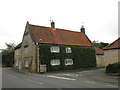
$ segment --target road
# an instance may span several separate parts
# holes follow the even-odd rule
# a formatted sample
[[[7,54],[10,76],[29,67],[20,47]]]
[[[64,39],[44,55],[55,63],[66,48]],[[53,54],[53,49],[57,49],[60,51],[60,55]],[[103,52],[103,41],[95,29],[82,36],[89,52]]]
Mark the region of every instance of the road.
[[[102,75],[99,73],[105,71],[101,69],[95,70],[84,71],[70,72],[63,72],[51,73],[41,74],[37,74],[21,72],[18,71],[10,68],[3,68],[2,71],[2,88],[56,88],[60,90],[63,90],[60,88],[118,88],[118,83],[116,78],[111,78],[110,76],[108,80],[111,81],[111,79],[114,79],[112,80],[113,82],[108,82],[104,81],[105,77],[104,76],[100,77],[102,78],[98,77]],[[99,75],[95,76],[96,74],[94,73],[98,73]],[[103,81],[99,79],[104,78],[103,79]]]

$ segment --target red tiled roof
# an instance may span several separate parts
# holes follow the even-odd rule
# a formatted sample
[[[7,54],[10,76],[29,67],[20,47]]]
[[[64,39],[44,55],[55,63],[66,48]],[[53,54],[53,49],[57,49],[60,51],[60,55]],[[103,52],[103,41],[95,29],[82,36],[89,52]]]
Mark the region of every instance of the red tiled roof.
[[[86,46],[92,46],[91,42],[90,41],[84,33],[80,32],[71,31],[62,29],[57,29],[57,27],[54,31],[52,28],[48,27],[33,25],[29,24],[29,27],[33,41],[36,42],[41,43],[45,43],[60,44],[71,45]]]
[[[99,47],[94,47],[96,54],[97,55],[103,55],[104,53],[103,49],[97,48]]]
[[[112,43],[104,48],[104,50],[111,49],[120,49],[120,38],[119,38]]]

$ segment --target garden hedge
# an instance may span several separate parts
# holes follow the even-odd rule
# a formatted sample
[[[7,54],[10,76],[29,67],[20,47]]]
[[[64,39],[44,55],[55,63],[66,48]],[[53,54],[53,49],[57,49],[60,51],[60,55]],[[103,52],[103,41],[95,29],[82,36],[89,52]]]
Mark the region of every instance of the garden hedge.
[[[40,46],[39,44],[40,60],[41,64],[46,64],[47,68],[47,71],[52,71],[65,70],[76,69],[85,68],[96,67],[96,60],[95,51],[92,47],[88,47],[74,46],[63,45],[51,44],[41,44]],[[60,59],[60,65],[58,66],[51,66],[50,62],[51,60],[52,59]],[[58,53],[51,53],[50,48],[52,46],[59,46],[60,48],[60,52]],[[68,65],[66,66],[64,62],[65,59],[73,59],[73,65]],[[72,51],[71,53],[66,53],[65,48],[67,47],[71,47]]]

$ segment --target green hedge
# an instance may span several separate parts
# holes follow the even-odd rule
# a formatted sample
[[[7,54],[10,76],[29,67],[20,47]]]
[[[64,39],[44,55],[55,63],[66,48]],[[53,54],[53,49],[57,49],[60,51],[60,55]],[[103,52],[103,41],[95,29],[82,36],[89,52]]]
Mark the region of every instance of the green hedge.
[[[71,47],[72,51],[72,53],[66,53],[65,48],[68,46],[64,45],[47,44],[46,44],[41,44],[40,46],[39,44],[40,52],[40,60],[41,64],[46,64],[47,66],[47,71],[53,71],[62,70],[77,69],[83,68],[96,67],[96,63],[95,50],[93,48],[89,47],[72,46],[70,46],[69,47]],[[59,46],[60,48],[60,52],[58,53],[51,53],[50,51],[50,47],[52,46]],[[60,65],[58,66],[51,66],[50,62],[51,60],[52,59],[60,59]],[[65,59],[73,59],[73,65],[68,65],[66,66],[64,62]]]
[[[110,64],[106,66],[106,73],[120,73],[120,62],[112,64]]]

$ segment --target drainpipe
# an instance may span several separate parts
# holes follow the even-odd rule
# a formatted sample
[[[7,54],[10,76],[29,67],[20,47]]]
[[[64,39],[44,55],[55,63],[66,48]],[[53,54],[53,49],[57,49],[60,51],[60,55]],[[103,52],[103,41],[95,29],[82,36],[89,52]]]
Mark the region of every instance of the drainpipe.
[[[39,45],[40,44],[36,43],[37,47],[36,51],[37,53],[36,52],[37,56],[37,72],[41,71],[40,70],[39,59]]]

